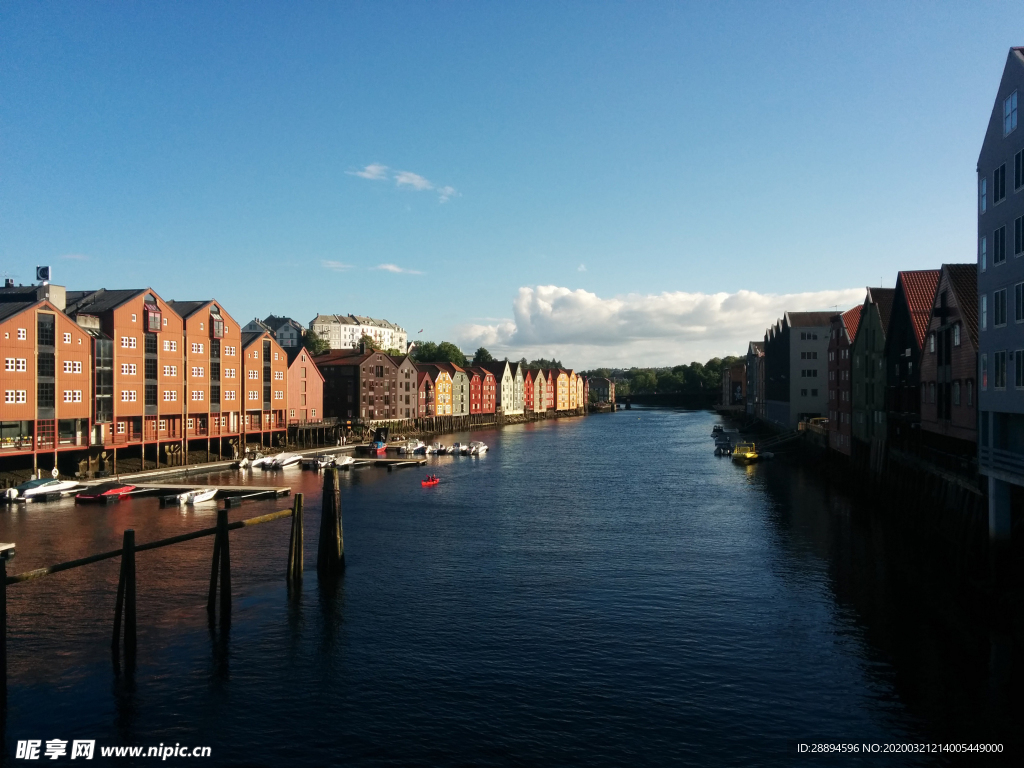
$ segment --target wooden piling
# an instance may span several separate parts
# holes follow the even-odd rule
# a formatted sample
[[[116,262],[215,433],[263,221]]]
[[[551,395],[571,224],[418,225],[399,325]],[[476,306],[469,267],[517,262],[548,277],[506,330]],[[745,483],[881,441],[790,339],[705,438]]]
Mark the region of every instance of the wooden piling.
[[[304,563],[303,558],[303,549],[304,545],[303,534],[303,494],[299,493],[295,495],[293,503],[287,575],[287,580],[290,584],[295,585],[301,582]]]
[[[118,588],[115,603],[115,614],[111,650],[115,668],[120,669],[120,650],[123,624],[123,643],[125,663],[129,669],[134,666],[137,638],[136,593],[135,543],[134,529],[126,529],[123,534],[123,540]]]
[[[2,679],[0,683],[0,710],[6,713],[7,691],[7,584],[6,558],[0,558],[0,581],[3,585],[0,592],[0,675]]]
[[[323,503],[318,546],[317,571],[319,575],[332,575],[340,573],[344,568],[344,556],[340,493],[337,468],[333,467],[324,472]]]
[[[231,599],[230,558],[228,532],[227,509],[219,509],[218,513],[207,607],[208,616],[211,622],[215,621],[217,600],[218,578],[220,583],[220,619],[222,628],[230,624]]]

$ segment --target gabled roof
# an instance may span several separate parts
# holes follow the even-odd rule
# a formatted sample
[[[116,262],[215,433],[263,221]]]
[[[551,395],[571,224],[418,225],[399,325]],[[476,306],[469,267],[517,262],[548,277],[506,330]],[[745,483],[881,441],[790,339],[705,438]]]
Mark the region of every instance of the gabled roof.
[[[879,313],[883,334],[887,333],[893,303],[895,295],[895,288],[868,287],[866,301],[875,305]]]
[[[502,378],[506,369],[509,365],[509,360],[502,360],[500,361],[494,361],[480,364],[480,367],[484,368],[493,374],[496,379]]]
[[[324,353],[313,358],[314,363],[319,366],[330,365],[360,365],[375,354],[379,354],[374,350],[368,350],[362,353],[359,348],[351,349],[346,348],[334,350]]]
[[[481,377],[481,379],[485,379],[488,374],[494,377],[494,373],[481,365],[476,366],[472,366],[467,369],[467,372],[471,372]]]
[[[791,327],[816,327],[829,326],[831,321],[832,312],[790,312],[786,311],[785,318]]]
[[[188,301],[177,301],[173,300],[167,301],[168,306],[172,307],[177,314],[185,320],[200,309],[214,302],[212,298],[210,300]]]
[[[114,290],[102,289],[91,291],[68,291],[66,295],[66,303],[65,312],[70,315],[78,313],[89,314],[97,314],[113,310],[125,303],[147,292],[155,295],[155,291],[148,288],[142,289],[130,289]]]
[[[304,328],[298,322],[289,317],[281,316],[276,316],[271,314],[261,322],[263,325],[276,333],[282,326],[290,324],[299,329]]]
[[[411,362],[415,366],[415,362],[411,360],[410,354],[405,354],[403,355],[388,355],[388,356],[396,366],[400,367],[402,365],[407,361]]]
[[[245,332],[241,333],[241,344],[243,350],[248,347],[253,343],[268,334],[267,330],[259,332]]]
[[[903,271],[898,273],[896,291],[902,290],[910,313],[917,341],[918,348],[922,348],[930,317],[935,293],[941,271],[940,269],[929,270]]]
[[[431,374],[431,371],[424,369],[420,369],[417,365],[417,388],[421,387],[425,379],[431,386],[434,384],[434,380]]]
[[[311,363],[313,369],[322,381],[324,376],[321,374],[313,356],[305,347],[300,347],[296,348],[292,347],[285,350],[288,360],[289,369],[295,362],[300,360],[300,353],[306,352],[307,362]]]
[[[761,341],[750,341],[748,345],[748,354],[762,355],[764,352],[764,344],[763,340]]]
[[[450,362],[441,362],[439,363],[430,363],[438,369],[446,371],[452,379],[458,373],[466,373],[466,369]]]
[[[8,301],[0,302],[0,321],[4,321],[34,307],[39,304],[44,303],[42,299],[28,301]]]
[[[957,306],[965,327],[974,346],[978,347],[978,310],[977,287],[977,266],[973,264],[945,264],[942,269],[946,271],[948,283],[954,294]]]
[[[851,343],[855,339],[862,315],[863,305],[858,304],[841,315],[842,321],[844,325],[849,339]]]

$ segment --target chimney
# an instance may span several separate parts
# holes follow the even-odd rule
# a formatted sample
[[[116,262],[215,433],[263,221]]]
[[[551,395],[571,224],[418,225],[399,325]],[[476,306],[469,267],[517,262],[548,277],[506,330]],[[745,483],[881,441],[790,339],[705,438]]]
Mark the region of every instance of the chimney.
[[[14,286],[14,280],[11,278],[5,278],[4,288],[13,288]]]
[[[360,340],[360,354],[366,354],[366,345],[365,341]]]

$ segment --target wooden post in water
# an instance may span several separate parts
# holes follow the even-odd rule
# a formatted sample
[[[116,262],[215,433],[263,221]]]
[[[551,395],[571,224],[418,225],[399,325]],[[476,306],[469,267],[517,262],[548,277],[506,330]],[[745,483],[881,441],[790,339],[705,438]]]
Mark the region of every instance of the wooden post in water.
[[[323,504],[318,546],[317,571],[320,576],[339,574],[344,568],[344,557],[340,494],[337,467],[331,467],[324,473],[323,496]]]
[[[0,695],[0,710],[6,713],[7,691],[7,646],[6,642],[7,634],[7,591],[6,580],[7,576],[6,565],[6,557],[0,557],[0,579],[2,583],[0,594],[0,673],[2,677]]]
[[[220,582],[220,618],[222,629],[230,623],[231,601],[230,559],[228,533],[227,510],[221,508],[218,512],[210,584],[208,595],[207,613],[211,622],[215,619],[218,575]]]
[[[287,574],[287,580],[289,584],[296,585],[301,582],[304,563],[303,558],[303,494],[299,493],[294,496],[291,526]]]
[[[134,666],[136,651],[137,628],[136,617],[136,582],[134,529],[126,529],[123,534],[123,540],[119,581],[115,604],[114,627],[111,648],[115,669],[120,670],[120,649],[122,622],[124,627],[124,655],[126,667],[130,669]]]

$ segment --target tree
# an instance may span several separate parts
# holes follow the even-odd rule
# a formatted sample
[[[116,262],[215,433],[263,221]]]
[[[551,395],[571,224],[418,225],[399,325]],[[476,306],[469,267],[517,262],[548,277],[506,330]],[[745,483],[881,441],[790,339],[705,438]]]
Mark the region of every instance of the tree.
[[[413,350],[412,355],[414,361],[423,363],[433,361],[437,359],[437,353],[438,345],[430,341],[424,341],[416,344]]]
[[[381,345],[377,342],[370,336],[364,333],[361,337],[359,341],[359,345],[365,344],[367,349],[379,350]]]
[[[437,361],[453,363],[461,367],[465,367],[467,363],[467,359],[458,346],[450,342],[444,341],[438,345],[437,352]]]
[[[528,370],[545,370],[554,368],[559,370],[563,367],[561,361],[542,359],[532,360],[528,365]]]
[[[481,346],[475,353],[472,363],[474,366],[486,363],[493,362],[494,359],[490,352],[485,348]]]
[[[308,350],[311,355],[317,355],[322,354],[330,350],[329,342],[321,336],[315,330],[309,329],[303,332],[303,346]]]

